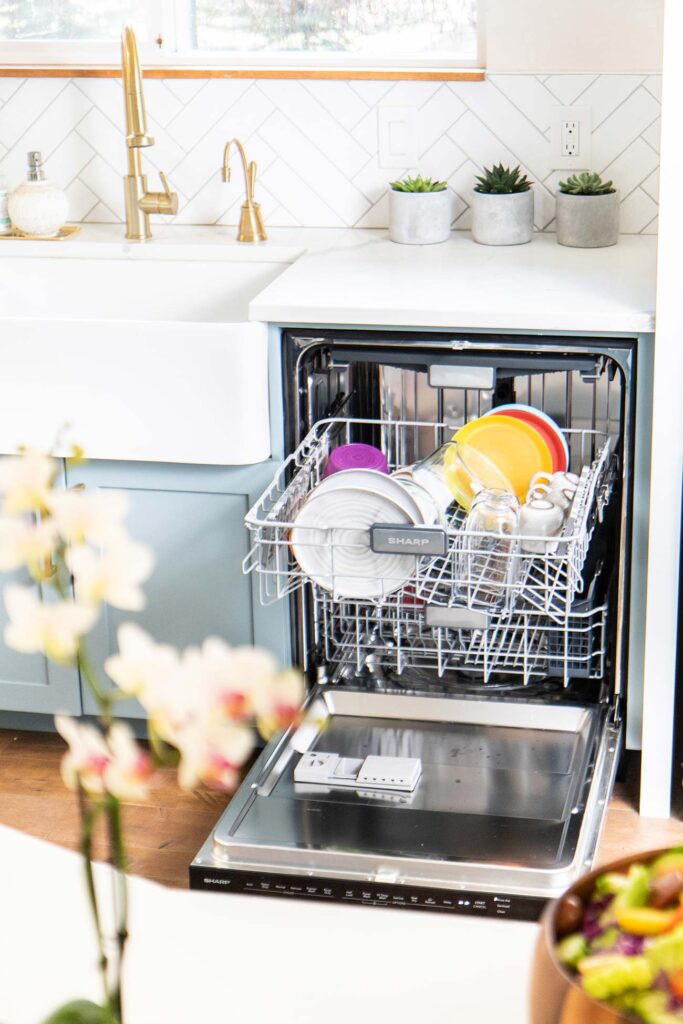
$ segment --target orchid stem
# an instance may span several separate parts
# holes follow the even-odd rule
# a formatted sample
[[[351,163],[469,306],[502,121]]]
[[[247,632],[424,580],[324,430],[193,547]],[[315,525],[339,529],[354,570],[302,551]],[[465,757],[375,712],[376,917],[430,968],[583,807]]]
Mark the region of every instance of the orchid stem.
[[[97,940],[99,956],[99,967],[102,977],[105,1001],[109,1004],[108,960],[104,940],[93,870],[92,847],[93,832],[97,817],[102,808],[96,804],[88,809],[83,789],[79,785],[78,792],[79,808],[82,822],[81,851],[83,857],[86,877],[86,884]]]
[[[110,1004],[118,1024],[123,1024],[122,995],[122,970],[124,954],[128,936],[128,900],[126,870],[126,858],[122,825],[121,804],[116,797],[110,796],[106,801],[110,841],[110,860],[114,873],[114,898],[116,918],[118,956],[113,986],[110,999]]]
[[[100,707],[100,715],[106,726],[111,725],[113,697],[103,687],[83,640],[78,644],[78,664],[83,677]]]

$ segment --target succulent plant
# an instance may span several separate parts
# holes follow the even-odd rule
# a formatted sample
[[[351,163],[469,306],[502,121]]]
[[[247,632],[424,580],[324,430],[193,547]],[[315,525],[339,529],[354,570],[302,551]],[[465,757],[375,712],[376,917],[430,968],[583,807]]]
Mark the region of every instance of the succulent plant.
[[[599,174],[592,172],[583,172],[579,174],[570,176],[567,180],[559,182],[559,190],[564,193],[573,195],[590,196],[596,196],[614,193],[616,191],[611,180],[607,182],[603,182]]]
[[[407,178],[391,182],[390,186],[394,191],[413,193],[422,193],[439,192],[444,191],[447,187],[446,181],[434,181],[430,178],[423,178],[420,174],[413,178]]]
[[[491,194],[512,194],[528,191],[533,183],[522,173],[519,165],[512,170],[504,167],[502,163],[489,168],[484,167],[484,174],[476,178],[478,183],[475,187],[475,192]]]

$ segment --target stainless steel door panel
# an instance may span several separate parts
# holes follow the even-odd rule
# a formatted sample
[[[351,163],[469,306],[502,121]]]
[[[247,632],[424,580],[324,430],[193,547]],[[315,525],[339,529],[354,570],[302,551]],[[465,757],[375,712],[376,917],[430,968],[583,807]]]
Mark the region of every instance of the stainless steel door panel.
[[[620,739],[619,731],[606,722],[603,709],[371,694],[340,688],[316,691],[308,707],[312,721],[264,753],[217,826],[212,842],[199,855],[208,863],[324,875],[374,877],[388,871],[407,882],[438,886],[498,887],[544,896],[559,892],[592,858],[613,780]],[[422,777],[413,793],[372,792],[294,783],[293,770],[302,750],[332,750],[351,757],[374,753],[422,758]],[[340,704],[346,713],[334,712]]]

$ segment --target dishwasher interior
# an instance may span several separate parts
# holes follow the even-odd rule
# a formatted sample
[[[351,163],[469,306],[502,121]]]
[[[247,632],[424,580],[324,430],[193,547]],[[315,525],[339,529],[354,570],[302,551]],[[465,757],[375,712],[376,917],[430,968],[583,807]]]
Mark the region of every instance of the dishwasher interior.
[[[592,862],[620,753],[626,666],[636,347],[628,340],[505,337],[300,331],[283,336],[285,427],[289,456],[246,519],[253,543],[244,568],[254,574],[262,602],[291,601],[295,659],[307,672],[311,687],[301,724],[267,746],[191,867],[193,887],[534,919],[546,899],[557,894]],[[410,526],[397,531],[400,546],[371,597],[344,597],[342,579],[343,552],[334,552],[334,540],[315,531],[310,544],[329,544],[329,576],[310,579],[293,556],[292,533],[297,513],[322,478],[331,450],[357,440],[383,449],[391,471],[414,463],[445,443],[462,424],[510,402],[531,405],[551,415],[564,432],[579,489],[559,544],[551,550],[515,555],[514,569],[490,598],[468,578],[468,532],[463,511],[455,501],[416,551]],[[356,542],[374,551],[376,523]]]

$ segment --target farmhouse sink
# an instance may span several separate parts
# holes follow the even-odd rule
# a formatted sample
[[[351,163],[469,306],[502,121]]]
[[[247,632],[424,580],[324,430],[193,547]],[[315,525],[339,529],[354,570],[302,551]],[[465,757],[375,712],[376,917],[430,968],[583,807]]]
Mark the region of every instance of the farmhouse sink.
[[[50,449],[61,429],[63,442],[54,454],[67,454],[72,443],[81,445],[89,458],[233,465],[261,462],[271,455],[268,407],[268,326],[247,321],[248,302],[285,269],[288,264],[266,260],[243,262],[230,250],[225,261],[58,258],[0,258],[0,454],[13,453],[21,443]]]

